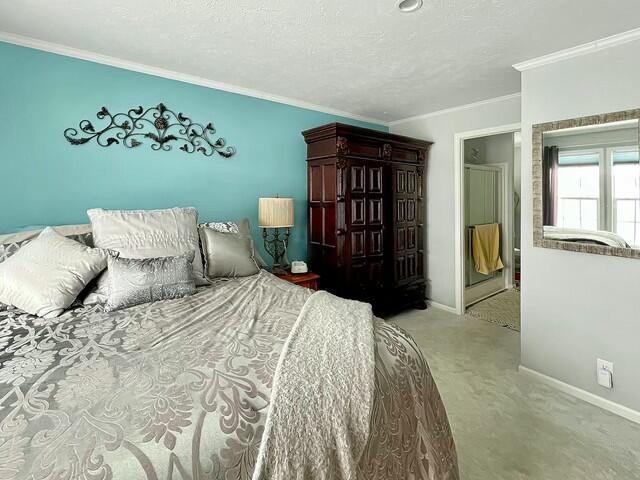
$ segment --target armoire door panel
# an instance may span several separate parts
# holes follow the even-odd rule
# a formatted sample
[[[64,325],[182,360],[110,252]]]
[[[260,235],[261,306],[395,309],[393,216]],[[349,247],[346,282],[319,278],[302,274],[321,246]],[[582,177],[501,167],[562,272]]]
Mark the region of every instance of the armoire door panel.
[[[381,198],[369,198],[369,225],[383,225],[383,204]]]
[[[308,169],[309,175],[309,190],[310,188],[309,197],[310,201],[315,202],[321,202],[323,199],[323,166],[320,165],[316,166],[312,166]]]
[[[383,287],[384,283],[384,264],[382,260],[378,261],[369,261],[368,264],[369,281],[373,288],[379,288]]]
[[[406,248],[406,229],[403,227],[397,227],[396,232],[396,250],[399,251],[404,251]]]
[[[369,233],[369,244],[368,253],[371,255],[383,255],[383,235],[381,230],[370,230]]]
[[[364,257],[366,253],[365,252],[365,231],[352,231],[351,234],[351,253],[352,257]]]
[[[336,210],[335,206],[328,206],[324,208],[324,237],[323,244],[330,246],[336,246],[337,241],[336,232]]]
[[[354,198],[351,202],[351,225],[365,225],[365,200],[362,198]]]
[[[336,200],[336,168],[334,164],[328,165],[323,165],[323,193],[322,197],[324,202],[332,202]]]
[[[412,249],[416,248],[416,228],[412,226],[410,226],[406,228],[406,248],[408,249]]]
[[[368,167],[369,174],[369,178],[368,193],[383,193],[383,182],[382,178],[383,168],[381,167]]]
[[[322,244],[323,240],[323,208],[319,207],[311,206],[309,210],[310,222],[310,241],[313,243]]]
[[[406,218],[406,201],[403,199],[397,199],[396,202],[396,222],[399,223],[405,222]]]
[[[406,221],[409,222],[414,222],[416,218],[416,201],[413,199],[407,199],[406,202]]]
[[[407,182],[406,193],[408,194],[412,194],[416,192],[416,175],[413,171],[408,171],[407,174]]]
[[[396,193],[403,194],[406,192],[406,172],[403,170],[398,169],[400,170],[396,170]]]
[[[396,278],[401,281],[405,279],[406,277],[406,260],[404,256],[397,256],[396,259],[395,263],[396,267]]]
[[[415,253],[411,253],[406,255],[406,274],[408,278],[415,277],[417,270],[416,254]]]
[[[365,193],[365,167],[362,165],[352,165],[351,168],[351,193]]]

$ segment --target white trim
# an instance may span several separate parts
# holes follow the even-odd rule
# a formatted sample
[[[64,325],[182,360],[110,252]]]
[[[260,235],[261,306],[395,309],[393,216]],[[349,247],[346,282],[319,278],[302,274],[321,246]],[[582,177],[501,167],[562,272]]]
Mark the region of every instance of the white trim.
[[[402,119],[389,122],[389,126],[394,126],[413,121],[431,117],[454,112],[491,104],[509,100],[512,99],[521,97],[521,92],[515,93],[493,98],[471,103],[423,114]]]
[[[389,122],[378,119],[351,113],[287,97],[281,96],[258,90],[237,86],[200,77],[104,55],[63,45],[0,31],[0,42],[4,42],[30,48],[110,66],[173,80],[228,92],[242,95],[324,113],[377,124],[389,127]]]
[[[583,55],[637,40],[640,40],[640,28],[636,28],[631,30],[600,39],[580,45],[514,64],[512,67],[519,71],[523,71],[575,57]]]
[[[537,380],[562,392],[570,395],[615,414],[635,423],[640,423],[640,412],[606,399],[595,394],[591,393],[529,368],[519,365],[518,369],[520,373],[527,375]]]
[[[454,134],[454,189],[455,200],[454,204],[455,234],[455,294],[456,304],[455,309],[457,314],[461,315],[465,312],[464,301],[464,260],[465,256],[463,236],[464,232],[463,198],[464,192],[464,177],[463,173],[464,163],[464,156],[463,141],[468,139],[498,134],[515,132],[521,130],[521,123],[515,123],[506,125],[458,133]]]
[[[427,304],[431,307],[451,313],[456,314],[457,314],[457,310],[453,307],[429,300],[427,300]]]

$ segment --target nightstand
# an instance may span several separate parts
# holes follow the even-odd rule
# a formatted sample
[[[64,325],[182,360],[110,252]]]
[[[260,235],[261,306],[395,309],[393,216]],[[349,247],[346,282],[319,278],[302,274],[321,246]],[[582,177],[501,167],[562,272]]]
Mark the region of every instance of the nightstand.
[[[294,274],[287,272],[286,274],[276,275],[281,279],[300,286],[303,287],[315,290],[318,290],[318,280],[320,279],[320,275],[310,272],[299,274]]]

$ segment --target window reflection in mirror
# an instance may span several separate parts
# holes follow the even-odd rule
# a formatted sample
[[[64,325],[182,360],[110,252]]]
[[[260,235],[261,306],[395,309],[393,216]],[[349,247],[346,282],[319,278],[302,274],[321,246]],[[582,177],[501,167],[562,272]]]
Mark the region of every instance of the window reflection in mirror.
[[[549,239],[622,247],[640,248],[640,181],[639,130],[638,119],[634,120],[544,132],[543,137],[543,213],[544,237]]]

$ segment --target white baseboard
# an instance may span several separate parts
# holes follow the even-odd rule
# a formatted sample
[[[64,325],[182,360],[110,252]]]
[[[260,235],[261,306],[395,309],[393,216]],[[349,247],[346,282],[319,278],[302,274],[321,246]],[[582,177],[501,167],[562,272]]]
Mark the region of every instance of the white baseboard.
[[[431,307],[446,311],[457,315],[458,313],[456,309],[457,308],[452,307],[432,301],[433,300],[427,300],[427,304]]]
[[[522,373],[530,376],[558,390],[580,399],[622,417],[635,423],[640,423],[640,412],[611,401],[604,398],[571,385],[526,367],[520,365],[518,369]]]

